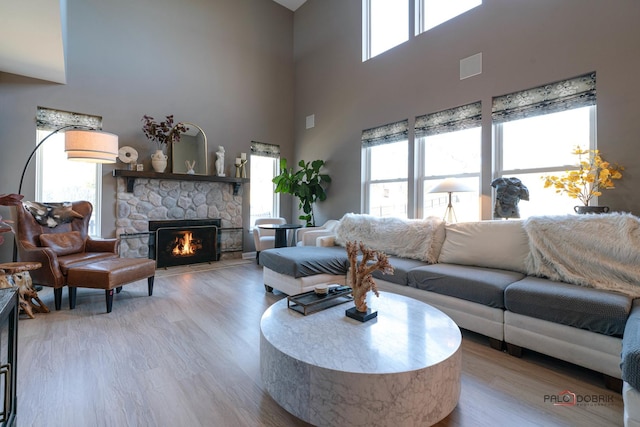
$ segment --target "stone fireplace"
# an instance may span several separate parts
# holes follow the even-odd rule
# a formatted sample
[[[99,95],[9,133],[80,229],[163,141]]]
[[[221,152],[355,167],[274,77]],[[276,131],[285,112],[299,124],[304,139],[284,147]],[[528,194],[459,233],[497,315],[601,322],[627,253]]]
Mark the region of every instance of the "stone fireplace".
[[[155,238],[149,227],[149,221],[188,220],[219,220],[216,235],[217,259],[234,258],[241,256],[242,248],[242,190],[228,182],[212,182],[201,180],[191,181],[187,175],[183,180],[178,176],[172,174],[156,174],[147,172],[117,171],[113,172],[117,179],[116,222],[116,234],[121,238],[120,253],[121,257],[144,257],[154,258],[156,254],[151,254],[149,248]],[[171,178],[162,179],[167,175]],[[212,179],[216,177],[206,177]]]
[[[221,236],[220,219],[199,219],[195,220],[173,220],[149,221],[149,257],[155,259],[158,268],[207,262],[218,261],[221,255],[219,242]]]

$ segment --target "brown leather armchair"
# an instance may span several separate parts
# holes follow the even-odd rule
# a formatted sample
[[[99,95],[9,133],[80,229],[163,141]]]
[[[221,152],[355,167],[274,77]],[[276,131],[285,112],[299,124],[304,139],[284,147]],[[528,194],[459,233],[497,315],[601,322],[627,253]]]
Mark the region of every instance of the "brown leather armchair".
[[[88,236],[88,228],[93,209],[91,203],[84,201],[75,201],[71,205],[74,216],[69,222],[61,223],[52,227],[39,223],[31,212],[29,212],[22,203],[15,207],[15,221],[14,230],[18,257],[18,261],[32,261],[42,263],[42,268],[30,272],[34,284],[53,287],[54,293],[55,310],[61,310],[62,289],[67,283],[67,273],[70,268],[106,259],[118,258],[118,239],[107,239],[95,240]]]

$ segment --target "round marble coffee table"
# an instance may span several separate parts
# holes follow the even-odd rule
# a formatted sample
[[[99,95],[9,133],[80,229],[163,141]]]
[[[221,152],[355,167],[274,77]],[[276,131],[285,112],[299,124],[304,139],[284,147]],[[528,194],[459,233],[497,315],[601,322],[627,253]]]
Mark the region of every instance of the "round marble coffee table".
[[[265,390],[287,411],[312,424],[326,426],[366,425],[421,426],[431,425],[445,418],[456,406],[460,395],[461,379],[461,333],[456,324],[442,312],[417,300],[382,291],[379,298],[369,295],[368,306],[379,313],[377,318],[364,323],[345,317],[345,311],[352,303],[343,304],[305,316],[288,308],[286,298],[274,304],[262,315],[260,352],[262,381]]]

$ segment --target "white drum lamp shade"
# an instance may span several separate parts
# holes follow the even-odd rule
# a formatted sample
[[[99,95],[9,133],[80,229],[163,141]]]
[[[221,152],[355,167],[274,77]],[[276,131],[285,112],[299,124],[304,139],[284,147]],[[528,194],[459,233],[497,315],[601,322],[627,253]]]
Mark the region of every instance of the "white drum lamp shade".
[[[84,130],[74,129],[65,131],[65,151],[69,160],[90,162],[95,163],[115,163],[118,156],[118,136],[107,132],[91,130]]]

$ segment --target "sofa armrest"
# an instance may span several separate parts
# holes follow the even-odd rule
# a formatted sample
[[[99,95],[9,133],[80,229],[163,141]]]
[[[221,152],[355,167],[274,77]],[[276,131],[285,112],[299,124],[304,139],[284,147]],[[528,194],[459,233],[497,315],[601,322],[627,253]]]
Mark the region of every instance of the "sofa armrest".
[[[335,237],[335,232],[324,229],[320,228],[322,229],[309,230],[305,232],[305,233],[301,235],[301,242],[302,246],[317,246],[317,238],[331,237]]]
[[[53,250],[47,247],[37,247],[26,241],[17,241],[19,260],[22,262],[39,262],[43,267],[30,271],[33,283],[40,285],[50,286],[55,288],[64,286],[65,279],[61,272],[57,256]]]
[[[88,238],[86,241],[85,252],[104,252],[117,253],[119,244],[119,241],[116,239],[94,239]]]
[[[622,379],[628,383],[637,390],[640,390],[640,299],[634,300],[630,315],[625,326],[622,343],[622,360],[621,364],[622,374]]]
[[[324,230],[323,229],[322,227],[314,226],[308,226],[310,227],[306,227],[300,228],[295,230],[295,241],[297,246],[308,246],[308,245],[304,243],[304,238],[306,234],[312,232],[320,230]]]
[[[330,235],[326,236],[321,236],[316,238],[316,246],[320,246],[327,247],[335,246],[335,235]]]

